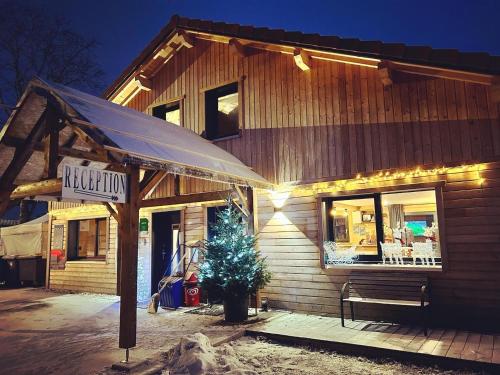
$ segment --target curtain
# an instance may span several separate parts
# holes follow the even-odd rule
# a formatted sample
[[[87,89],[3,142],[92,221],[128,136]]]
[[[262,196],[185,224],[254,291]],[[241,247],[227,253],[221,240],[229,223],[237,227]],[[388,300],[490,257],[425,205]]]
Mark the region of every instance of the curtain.
[[[404,218],[403,205],[399,204],[388,205],[389,219],[389,221],[391,229],[398,228],[402,229],[404,226]]]

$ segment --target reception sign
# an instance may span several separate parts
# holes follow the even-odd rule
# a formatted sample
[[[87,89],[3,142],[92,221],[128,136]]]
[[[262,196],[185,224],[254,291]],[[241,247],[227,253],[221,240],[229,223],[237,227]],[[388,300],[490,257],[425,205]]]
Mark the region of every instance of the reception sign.
[[[83,166],[63,165],[62,188],[62,196],[63,198],[93,201],[119,203],[125,203],[127,190],[127,175],[124,173],[92,168]]]

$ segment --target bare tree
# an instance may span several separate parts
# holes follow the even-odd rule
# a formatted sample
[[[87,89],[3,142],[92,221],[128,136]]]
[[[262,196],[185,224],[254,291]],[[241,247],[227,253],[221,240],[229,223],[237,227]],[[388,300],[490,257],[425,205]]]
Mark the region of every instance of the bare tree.
[[[97,43],[94,39],[85,37],[72,30],[67,21],[61,17],[57,17],[38,6],[21,1],[9,0],[0,0],[0,128],[22,94],[29,80],[35,76],[47,79],[53,82],[64,84],[94,92],[103,88],[102,81],[104,74],[95,60],[94,54]],[[23,200],[20,205],[20,222],[28,221],[34,205]]]
[[[94,54],[97,43],[95,39],[85,37],[72,30],[69,24],[65,19],[55,16],[44,9],[35,5],[20,1],[0,0],[0,104],[5,114],[9,114],[9,108],[14,106],[31,78],[37,76],[59,83],[94,92],[103,88],[102,81],[104,75],[95,59]],[[5,120],[0,114],[0,125]]]

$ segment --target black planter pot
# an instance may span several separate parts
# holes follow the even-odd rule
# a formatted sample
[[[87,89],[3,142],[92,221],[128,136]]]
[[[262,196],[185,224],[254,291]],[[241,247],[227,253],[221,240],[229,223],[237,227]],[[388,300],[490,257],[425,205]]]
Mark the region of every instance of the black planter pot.
[[[224,314],[226,322],[242,322],[248,319],[248,310],[249,300],[248,296],[236,297],[235,295],[230,297],[225,297],[223,302],[224,308]]]

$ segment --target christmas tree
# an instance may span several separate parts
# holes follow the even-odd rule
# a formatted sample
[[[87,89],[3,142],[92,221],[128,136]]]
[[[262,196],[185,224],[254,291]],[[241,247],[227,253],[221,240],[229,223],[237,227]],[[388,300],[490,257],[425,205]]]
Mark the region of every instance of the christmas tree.
[[[255,246],[256,240],[255,236],[247,233],[246,226],[239,211],[234,208],[229,200],[228,207],[218,213],[216,223],[211,227],[214,233],[213,238],[205,242],[203,254],[204,258],[199,269],[199,280],[201,285],[208,293],[210,300],[234,298],[244,298],[250,294],[255,292],[269,282],[271,275],[264,260]]]

